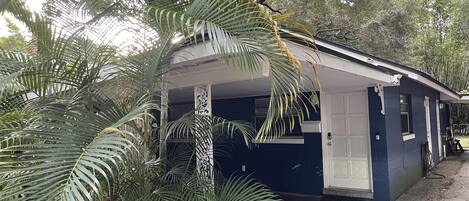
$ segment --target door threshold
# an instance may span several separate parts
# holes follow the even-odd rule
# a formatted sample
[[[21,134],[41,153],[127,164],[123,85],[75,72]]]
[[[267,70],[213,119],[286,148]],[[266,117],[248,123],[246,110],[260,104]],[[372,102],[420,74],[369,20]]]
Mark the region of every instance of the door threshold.
[[[297,193],[281,192],[276,192],[280,197],[282,199],[285,201],[321,201],[323,197],[323,196],[318,195],[302,194]]]
[[[326,195],[331,195],[347,197],[362,198],[369,199],[373,199],[373,194],[370,190],[358,189],[344,188],[332,187],[328,187],[330,188],[325,188],[323,189],[323,193]]]

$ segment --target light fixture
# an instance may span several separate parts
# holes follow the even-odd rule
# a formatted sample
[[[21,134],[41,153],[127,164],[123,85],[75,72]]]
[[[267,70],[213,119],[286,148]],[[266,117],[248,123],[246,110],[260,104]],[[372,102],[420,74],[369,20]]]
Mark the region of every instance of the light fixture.
[[[439,107],[440,109],[444,109],[445,105],[446,104],[440,103],[439,102]]]

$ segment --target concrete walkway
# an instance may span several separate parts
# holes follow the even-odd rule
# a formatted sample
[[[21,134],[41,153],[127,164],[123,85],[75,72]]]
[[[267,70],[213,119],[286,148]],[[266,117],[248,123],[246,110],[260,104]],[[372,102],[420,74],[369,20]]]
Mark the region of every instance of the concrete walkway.
[[[442,179],[437,179],[438,176],[432,175],[422,179],[415,185],[405,193],[399,197],[398,201],[469,201],[469,153],[466,153],[459,157],[457,156],[453,156],[448,158],[433,169],[433,172],[444,175],[446,177]]]

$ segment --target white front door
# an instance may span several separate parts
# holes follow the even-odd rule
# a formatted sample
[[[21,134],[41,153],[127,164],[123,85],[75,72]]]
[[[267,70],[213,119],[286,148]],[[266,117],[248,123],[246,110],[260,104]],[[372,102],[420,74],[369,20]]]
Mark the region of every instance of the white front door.
[[[426,131],[428,146],[431,153],[432,151],[432,144],[431,131],[431,127],[430,110],[429,97],[425,97],[424,104],[425,108],[426,126]]]
[[[365,189],[367,190],[371,188],[370,175],[370,158],[368,116],[367,96],[364,90],[363,92],[345,93],[339,93],[327,94],[327,121],[326,142],[328,163],[329,187],[347,188],[354,189]]]

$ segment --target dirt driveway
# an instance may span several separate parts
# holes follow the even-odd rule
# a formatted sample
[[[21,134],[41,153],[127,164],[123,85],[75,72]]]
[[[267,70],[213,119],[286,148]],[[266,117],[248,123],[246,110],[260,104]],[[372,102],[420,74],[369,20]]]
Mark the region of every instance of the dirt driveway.
[[[422,179],[415,185],[405,193],[399,197],[398,201],[469,201],[469,154],[467,152],[460,157],[449,157],[438,165],[433,171],[434,172],[447,176],[442,179],[434,179],[439,176],[430,176],[427,178]]]

